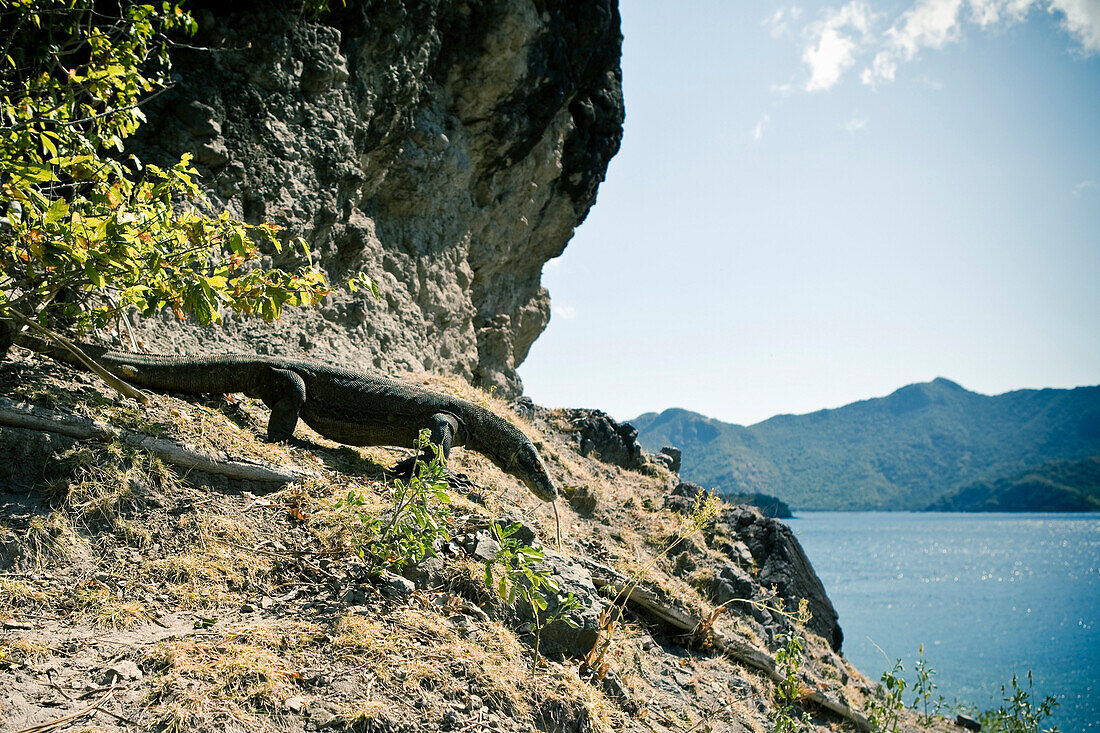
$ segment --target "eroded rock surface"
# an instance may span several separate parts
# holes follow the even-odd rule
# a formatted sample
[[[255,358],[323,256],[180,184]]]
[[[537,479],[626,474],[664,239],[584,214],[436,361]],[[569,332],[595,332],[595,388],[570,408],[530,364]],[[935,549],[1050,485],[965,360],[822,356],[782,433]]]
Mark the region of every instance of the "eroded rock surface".
[[[704,589],[716,603],[725,603],[733,599],[756,601],[757,605],[744,604],[757,620],[773,633],[786,624],[772,609],[780,599],[788,612],[796,610],[802,598],[807,601],[811,617],[807,625],[826,640],[835,652],[841,650],[843,633],[834,607],[803,549],[788,525],[765,516],[755,507],[735,505],[723,509],[704,532],[708,545],[725,555],[731,562],[719,564],[703,583]],[[665,499],[665,505],[674,511],[689,514],[696,504],[696,497],[705,491],[700,485],[681,481]]]
[[[176,86],[148,106],[149,121],[132,147],[146,159],[166,163],[191,150],[215,205],[251,221],[271,221],[305,237],[335,282],[361,269],[376,279],[382,298],[336,291],[319,310],[288,311],[277,324],[231,318],[225,329],[206,331],[159,319],[143,324],[140,334],[148,349],[168,351],[220,348],[303,355],[361,367],[454,372],[478,384],[518,395],[521,386],[515,370],[550,319],[549,295],[540,283],[542,264],[560,254],[592,204],[622,133],[619,14],[614,0],[579,3],[525,1],[456,3],[381,1],[354,2],[317,22],[285,9],[202,3],[196,13],[201,29],[194,43],[211,51],[178,50],[175,55]]]

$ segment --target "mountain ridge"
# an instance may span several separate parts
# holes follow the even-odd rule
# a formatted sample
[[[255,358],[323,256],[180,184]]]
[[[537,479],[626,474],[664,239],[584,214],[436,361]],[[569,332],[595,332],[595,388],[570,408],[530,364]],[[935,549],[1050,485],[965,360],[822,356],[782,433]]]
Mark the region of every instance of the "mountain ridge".
[[[1100,453],[1100,387],[1023,389],[990,396],[970,391],[950,379],[939,377],[931,381],[906,385],[887,395],[800,415],[778,415],[749,426],[731,424],[681,408],[645,413],[630,421],[639,431],[639,440],[648,450],[674,444],[683,450],[683,478],[730,493],[761,492],[783,499],[797,509],[923,509],[937,499],[967,485],[1012,475],[1054,460],[1078,460]]]

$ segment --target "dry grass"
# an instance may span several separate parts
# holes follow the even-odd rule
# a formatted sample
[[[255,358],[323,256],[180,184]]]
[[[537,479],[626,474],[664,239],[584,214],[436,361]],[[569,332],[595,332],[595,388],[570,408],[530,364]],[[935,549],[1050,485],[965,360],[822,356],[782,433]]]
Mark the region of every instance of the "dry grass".
[[[179,534],[192,538],[191,551],[172,554],[142,563],[140,574],[149,583],[156,586],[186,609],[204,609],[239,600],[241,591],[247,588],[263,588],[272,568],[272,558],[246,550],[256,542],[256,531],[232,514],[192,514],[181,517],[178,523]]]
[[[316,639],[317,628],[306,623],[283,622],[277,626],[272,623],[241,624],[230,628],[214,638],[175,638],[158,643],[145,654],[145,661],[162,672],[150,697],[159,726],[164,730],[181,731],[202,727],[220,728],[230,721],[249,729],[261,729],[260,716],[281,711],[286,700],[297,692],[296,655]]]
[[[33,516],[24,532],[23,542],[29,553],[34,566],[38,568],[67,563],[78,555],[80,542],[67,515],[59,512],[52,512],[45,516]]]
[[[330,643],[336,659],[360,659],[373,668],[383,662],[388,655],[387,645],[391,630],[387,625],[376,619],[354,614],[350,614],[340,617],[333,626]]]
[[[448,699],[462,699],[472,692],[481,696],[489,709],[514,720],[534,722],[548,702],[559,702],[558,709],[588,708],[594,731],[615,730],[616,713],[601,693],[580,679],[574,667],[547,662],[532,674],[528,649],[512,631],[497,622],[474,622],[459,632],[433,607],[420,608],[405,607],[382,619],[348,615],[337,620],[331,630],[328,651],[336,660],[355,659],[358,672],[383,683],[377,687],[371,682],[364,685],[368,697],[349,707],[342,717],[349,722],[374,720],[392,710],[392,701],[371,689],[393,690],[406,699],[437,693]]]
[[[360,483],[351,480],[335,483],[313,478],[301,487],[294,487],[267,497],[272,501],[278,501],[286,505],[288,514],[305,522],[308,530],[317,540],[322,550],[338,555],[354,555],[365,539],[365,530],[359,513],[378,514],[386,508],[374,482]],[[338,502],[352,495],[364,503],[354,509],[337,509]]]
[[[46,644],[25,639],[16,639],[12,640],[0,640],[0,667],[17,666],[27,662],[39,661],[50,656],[52,650]]]
[[[13,618],[17,611],[28,611],[37,609],[45,606],[48,600],[47,596],[32,585],[24,581],[8,578],[0,578],[0,617],[7,618]]]
[[[127,630],[149,622],[151,616],[141,603],[119,597],[108,588],[90,585],[76,591],[75,598],[77,606],[75,614],[77,619],[90,623],[97,628]]]
[[[73,519],[85,525],[101,522],[114,529],[122,529],[124,518],[147,510],[149,492],[173,492],[179,488],[179,479],[164,463],[154,456],[119,444],[111,444],[104,446],[82,446],[74,448],[61,457],[60,464],[68,479],[54,483],[53,490],[59,495],[66,510]]]

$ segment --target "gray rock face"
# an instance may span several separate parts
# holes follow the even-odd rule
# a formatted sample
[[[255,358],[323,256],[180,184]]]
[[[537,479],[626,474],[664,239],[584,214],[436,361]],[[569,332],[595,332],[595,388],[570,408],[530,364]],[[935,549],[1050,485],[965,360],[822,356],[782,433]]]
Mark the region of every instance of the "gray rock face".
[[[576,431],[577,450],[583,457],[592,454],[601,461],[629,469],[638,469],[645,465],[646,459],[641,446],[637,441],[638,430],[628,423],[619,423],[601,410],[579,408],[568,411],[568,420]]]
[[[753,506],[730,506],[721,510],[714,521],[702,529],[708,545],[724,554],[732,562],[720,564],[704,581],[702,589],[718,604],[737,599],[756,600],[766,606],[772,605],[780,598],[787,610],[798,609],[800,600],[805,599],[812,615],[807,625],[829,642],[834,651],[840,652],[844,635],[838,621],[838,615],[821,582],[795,535],[785,523],[764,516]],[[705,490],[697,484],[682,481],[665,498],[665,506],[679,513],[690,513],[695,503],[695,498]],[[782,618],[758,605],[750,608],[746,603],[747,610],[774,635],[787,625]],[[774,589],[776,599],[771,598],[770,589]]]
[[[790,609],[797,608],[800,599],[807,599],[812,616],[808,626],[827,640],[835,651],[840,651],[844,635],[838,622],[838,615],[820,580],[790,527],[777,520],[764,517],[754,509],[741,507],[736,518],[726,518],[727,526],[737,523],[735,533],[747,547],[759,569],[756,581],[765,588],[773,587]]]
[[[210,332],[158,318],[141,325],[141,337],[149,349],[173,351],[217,348],[291,354],[395,371],[424,369],[456,373],[474,382],[518,395],[522,387],[515,371],[550,318],[549,295],[540,283],[542,264],[559,255],[592,204],[622,133],[619,14],[614,0],[577,3],[518,0],[470,3],[350,0],[348,6],[317,22],[290,10],[239,3],[199,10],[200,34],[193,42],[216,50],[175,52],[176,87],[148,105],[149,120],[131,147],[145,159],[164,164],[191,150],[216,206],[251,221],[271,221],[305,237],[334,282],[362,269],[377,281],[382,298],[336,291],[319,310],[290,310],[273,326],[254,319],[227,319],[226,328]]]

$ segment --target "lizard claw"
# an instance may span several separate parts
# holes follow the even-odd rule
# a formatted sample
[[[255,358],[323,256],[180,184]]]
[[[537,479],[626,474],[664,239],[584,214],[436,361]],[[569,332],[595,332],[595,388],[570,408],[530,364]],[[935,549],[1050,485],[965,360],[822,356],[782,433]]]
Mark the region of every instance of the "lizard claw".
[[[423,460],[418,456],[412,456],[398,462],[394,467],[387,472],[394,477],[404,480],[408,480],[412,478],[414,469],[418,460]],[[449,486],[458,489],[468,489],[477,486],[466,474],[445,469],[445,476]]]

